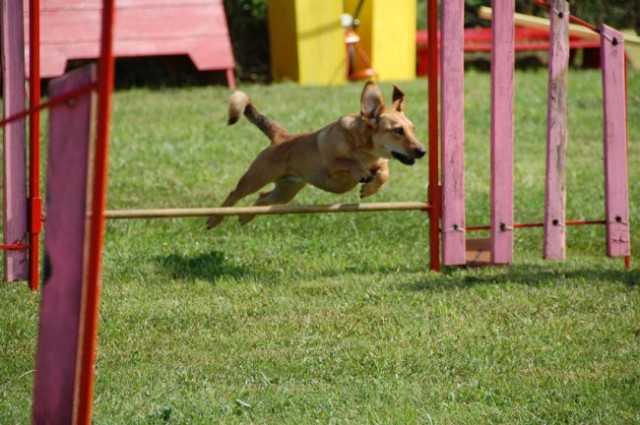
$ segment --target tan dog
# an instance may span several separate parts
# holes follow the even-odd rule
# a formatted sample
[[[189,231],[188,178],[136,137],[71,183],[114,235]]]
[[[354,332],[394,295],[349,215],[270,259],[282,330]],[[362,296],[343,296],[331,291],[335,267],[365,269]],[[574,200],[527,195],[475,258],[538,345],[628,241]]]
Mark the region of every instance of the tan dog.
[[[386,109],[380,88],[370,80],[365,85],[361,97],[360,114],[343,116],[337,121],[315,132],[291,136],[278,124],[258,112],[247,95],[238,91],[231,95],[228,124],[235,124],[243,114],[270,139],[271,145],[261,152],[223,203],[222,206],[232,206],[241,199],[259,190],[269,183],[276,183],[273,190],[261,193],[254,205],[287,204],[307,183],[329,192],[343,194],[362,182],[360,193],[362,198],[372,195],[389,179],[388,159],[395,158],[406,165],[413,165],[416,159],[425,156],[426,150],[414,134],[415,127],[403,112],[405,105],[405,95],[394,85],[392,108]],[[208,228],[215,227],[223,220],[224,216],[210,216],[207,223]],[[241,224],[245,224],[253,219],[254,215],[240,215]]]

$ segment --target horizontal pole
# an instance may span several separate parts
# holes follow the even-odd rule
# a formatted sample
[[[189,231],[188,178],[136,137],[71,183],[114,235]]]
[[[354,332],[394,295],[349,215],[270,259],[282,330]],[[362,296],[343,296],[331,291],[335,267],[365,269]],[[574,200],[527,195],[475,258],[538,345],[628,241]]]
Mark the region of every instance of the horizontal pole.
[[[429,204],[422,202],[391,202],[385,203],[343,204],[319,205],[302,205],[298,206],[282,205],[238,207],[196,208],[166,209],[128,210],[106,210],[105,219],[133,219],[156,218],[197,217],[216,216],[230,216],[247,214],[262,215],[295,214],[324,213],[355,212],[396,211],[418,210],[427,211],[433,207]]]
[[[32,115],[43,110],[65,102],[70,101],[74,98],[92,90],[97,86],[93,83],[89,83],[72,90],[68,92],[55,97],[53,97],[44,102],[38,104],[4,119],[0,120],[0,128],[12,122],[20,120]]]

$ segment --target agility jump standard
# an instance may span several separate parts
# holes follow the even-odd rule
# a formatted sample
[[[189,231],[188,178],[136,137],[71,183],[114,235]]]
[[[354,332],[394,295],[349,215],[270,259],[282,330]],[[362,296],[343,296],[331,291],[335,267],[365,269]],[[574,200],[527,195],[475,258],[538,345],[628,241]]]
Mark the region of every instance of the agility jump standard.
[[[602,74],[604,98],[605,215],[605,220],[569,221],[565,220],[565,170],[568,135],[567,126],[568,25],[571,18],[568,1],[552,0],[549,5],[551,17],[551,38],[550,42],[547,129],[547,164],[545,198],[544,239],[544,258],[561,259],[565,257],[565,232],[568,225],[604,224],[606,228],[607,255],[614,257],[623,256],[629,268],[630,246],[627,164],[626,104],[626,82],[623,34],[604,25],[600,26]],[[466,231],[487,228],[483,226],[465,227],[464,164],[463,91],[463,29],[462,20],[464,0],[450,0],[442,2],[442,101],[441,106],[442,140],[442,261],[444,265],[465,265]],[[490,249],[492,263],[505,264],[512,262],[514,228],[538,227],[538,223],[513,223],[513,129],[514,1],[494,2],[492,25],[492,63],[491,200]],[[435,39],[436,34],[429,33],[430,40]]]
[[[605,207],[605,220],[566,220],[565,166],[568,140],[567,127],[567,110],[569,51],[569,20],[584,22],[571,16],[567,1],[555,0],[551,3],[551,40],[550,44],[547,127],[547,164],[544,223],[515,223],[513,164],[514,138],[514,50],[515,1],[497,1],[492,12],[491,179],[491,223],[487,226],[465,226],[463,82],[464,78],[463,35],[464,0],[449,0],[442,3],[442,47],[439,58],[435,43],[430,44],[429,57],[429,185],[428,203],[410,202],[359,204],[341,204],[317,206],[285,206],[105,211],[106,219],[158,218],[253,214],[257,215],[416,210],[428,212],[430,221],[430,269],[440,271],[440,237],[442,241],[442,265],[466,265],[466,232],[484,229],[490,230],[490,256],[492,264],[510,264],[513,259],[513,231],[519,228],[543,227],[544,233],[543,256],[548,259],[563,259],[565,255],[566,226],[605,225],[607,230],[607,252],[609,256],[624,256],[628,267],[630,250],[626,138],[626,104],[623,35],[605,25],[600,28],[604,99]],[[428,9],[429,35],[431,41],[437,37],[437,3],[430,0]],[[438,142],[438,59],[442,62],[441,143]],[[440,164],[442,168],[442,186],[438,181]],[[439,158],[439,146],[443,152]]]

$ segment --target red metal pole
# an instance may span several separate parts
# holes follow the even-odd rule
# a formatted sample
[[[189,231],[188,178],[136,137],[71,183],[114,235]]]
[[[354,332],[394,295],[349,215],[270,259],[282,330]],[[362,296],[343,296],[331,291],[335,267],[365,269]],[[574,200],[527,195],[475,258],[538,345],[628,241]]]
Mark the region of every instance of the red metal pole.
[[[95,84],[91,83],[84,86],[69,91],[59,96],[51,97],[48,100],[41,102],[33,108],[29,108],[4,119],[0,120],[0,128],[10,123],[26,118],[36,111],[40,111],[65,102],[71,99],[83,94],[96,88]]]
[[[439,146],[438,91],[439,57],[438,23],[438,5],[437,0],[429,0],[427,12],[428,28],[428,91],[429,99],[428,104],[429,108],[428,117],[429,159],[429,173],[428,202],[432,207],[429,211],[430,235],[430,270],[440,272],[440,221],[442,210],[441,188],[439,181]]]
[[[29,29],[30,33],[29,44],[30,59],[29,70],[29,105],[32,110],[29,121],[30,138],[29,143],[29,220],[29,286],[32,291],[37,291],[39,280],[39,235],[42,230],[42,200],[40,196],[40,114],[38,108],[40,100],[40,0],[30,0],[30,10]]]
[[[94,368],[96,352],[102,253],[104,238],[104,213],[106,206],[108,143],[114,73],[113,40],[114,12],[114,0],[103,0],[101,54],[99,61],[98,80],[98,101],[96,143],[94,155],[92,200],[91,201],[91,217],[89,225],[90,243],[88,252],[87,277],[83,316],[83,327],[81,337],[81,359],[77,399],[78,403],[77,416],[74,422],[78,424],[91,425],[94,378]]]

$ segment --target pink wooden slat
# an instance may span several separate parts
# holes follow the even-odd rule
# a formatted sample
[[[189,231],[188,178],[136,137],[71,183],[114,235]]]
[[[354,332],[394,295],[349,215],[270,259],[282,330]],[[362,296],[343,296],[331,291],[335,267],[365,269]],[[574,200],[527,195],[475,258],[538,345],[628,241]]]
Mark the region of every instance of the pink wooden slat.
[[[568,32],[569,16],[569,3],[565,0],[553,0],[550,8],[551,22],[548,89],[546,183],[543,254],[546,259],[565,259],[565,216],[566,194],[565,180],[566,162],[566,152],[568,139],[567,124],[567,104],[569,53],[569,36]]]
[[[514,137],[514,74],[515,56],[514,49],[515,39],[514,32],[515,24],[514,20],[515,0],[503,0],[494,3],[492,25],[492,50],[491,141],[491,250],[492,262],[498,264],[507,264],[512,261],[513,255],[514,186],[513,165]]]
[[[87,220],[89,165],[90,150],[92,94],[85,94],[66,104],[54,106],[50,111],[49,126],[49,146],[47,176],[47,219],[45,223],[45,266],[43,279],[33,404],[33,423],[70,424],[73,413],[76,382],[76,365],[79,360],[78,345],[83,297],[83,289],[85,270],[85,227]],[[55,96],[95,80],[95,67],[86,67],[52,81],[49,94]]]
[[[24,119],[9,124],[3,128],[3,239],[6,244],[18,243],[28,244],[27,223],[26,166],[26,131]],[[25,69],[22,4],[14,1],[2,1],[0,13],[2,21],[1,25],[1,61],[3,65],[3,117],[6,118],[25,110]],[[9,281],[28,280],[28,256],[26,250],[4,250],[4,280]]]
[[[624,38],[623,34],[603,24],[600,28],[602,37],[601,56],[604,103],[604,151],[605,173],[605,205],[607,252],[608,256],[630,256],[629,199],[627,164],[627,120],[625,82],[625,64]]]
[[[442,244],[444,265],[456,265],[465,264],[465,208],[464,197],[465,193],[464,176],[464,55],[463,47],[464,43],[463,31],[464,27],[464,0],[447,0],[442,2],[441,51],[442,98],[441,102],[442,174]]]

